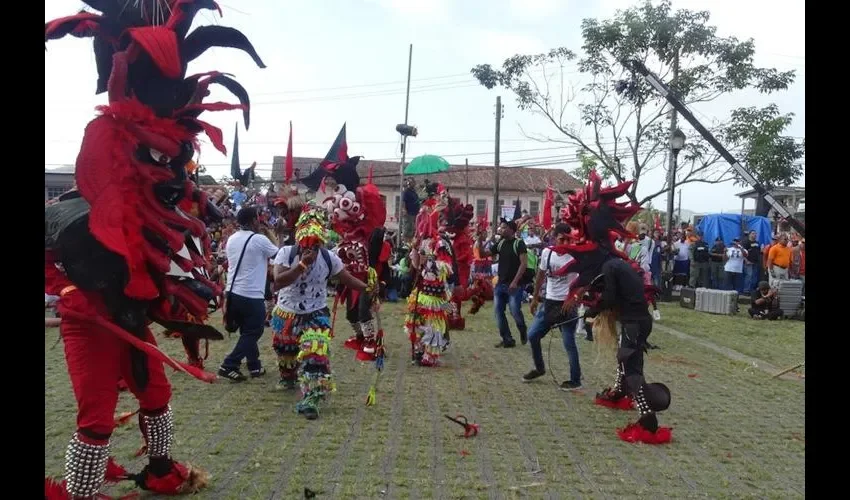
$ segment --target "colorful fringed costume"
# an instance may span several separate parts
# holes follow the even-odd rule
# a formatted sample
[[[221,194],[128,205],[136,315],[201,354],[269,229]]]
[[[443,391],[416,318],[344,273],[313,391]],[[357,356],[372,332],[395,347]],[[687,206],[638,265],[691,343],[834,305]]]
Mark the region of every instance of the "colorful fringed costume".
[[[411,255],[411,264],[416,273],[416,282],[408,300],[408,310],[405,320],[405,329],[411,344],[412,361],[422,366],[436,366],[442,353],[448,344],[448,321],[449,313],[452,309],[451,298],[448,288],[448,281],[453,272],[451,249],[444,238],[426,238],[420,240],[415,255]],[[417,234],[417,240],[425,235]]]
[[[212,0],[138,1],[85,0],[102,14],[84,12],[46,24],[45,40],[57,39],[69,34],[76,37],[93,37],[98,75],[97,93],[108,91],[108,104],[98,108],[100,115],[88,124],[76,163],[77,191],[45,210],[45,291],[61,297],[58,306],[69,374],[78,405],[77,429],[67,448],[64,482],[45,481],[45,498],[104,498],[100,491],[106,480],[131,479],[141,488],[160,494],[194,493],[206,484],[206,472],[172,460],[173,416],[170,404],[171,390],[163,364],[211,383],[216,376],[170,358],[158,349],[148,324],[153,321],[189,339],[222,339],[222,335],[212,327],[196,323],[214,306],[221,290],[200,272],[211,252],[204,223],[178,207],[186,197],[199,205],[201,216],[210,203],[189,179],[185,167],[195,153],[201,131],[224,153],[220,130],[196,118],[205,110],[243,109],[248,124],[248,95],[238,83],[218,72],[185,77],[186,65],[213,45],[245,49],[262,68],[262,63],[244,34],[221,26],[203,26],[187,35],[198,9],[218,9]],[[109,458],[109,446],[121,377],[139,402],[139,423],[149,462],[139,474],[129,474]],[[241,105],[201,102],[212,84],[222,84],[240,98]],[[183,272],[175,276],[173,263]]]
[[[569,253],[574,259],[555,274],[578,273],[564,307],[573,307],[577,301],[588,307],[587,317],[597,317],[594,326],[612,321],[599,322],[599,314],[613,315],[620,324],[617,355],[618,365],[617,376],[614,386],[597,395],[596,404],[614,408],[628,409],[635,405],[640,413],[639,421],[617,431],[620,438],[630,442],[640,441],[651,444],[670,442],[672,430],[658,426],[656,413],[667,409],[670,404],[670,390],[662,383],[646,383],[643,372],[643,357],[653,322],[648,299],[656,293],[654,287],[644,285],[641,268],[613,246],[617,237],[634,238],[622,225],[641,209],[638,205],[630,203],[616,203],[617,199],[625,194],[633,182],[627,182],[608,188],[602,188],[600,177],[593,170],[586,188],[570,196],[568,209],[564,215],[565,221],[577,231],[576,238],[568,244],[552,248],[558,254]]]
[[[277,304],[273,311],[272,326],[274,333],[273,346],[278,356],[281,381],[285,386],[294,387],[297,380],[300,385],[302,398],[296,406],[296,411],[309,419],[317,418],[319,403],[326,400],[335,389],[330,363],[330,340],[333,336],[330,315],[327,305],[327,280],[342,271],[343,265],[339,258],[325,249],[327,218],[324,211],[318,208],[305,207],[296,224],[295,237],[296,245],[283,247],[275,260],[275,264],[287,269],[302,265],[305,271],[292,283],[279,290]],[[301,255],[307,248],[317,252],[316,259],[311,265],[301,263]]]
[[[486,301],[493,300],[493,275],[492,268],[493,262],[489,255],[484,252],[483,246],[486,245],[486,236],[488,225],[486,217],[481,217],[476,228],[476,240],[473,245],[472,282],[468,291],[469,299],[472,303],[469,313],[475,315]]]

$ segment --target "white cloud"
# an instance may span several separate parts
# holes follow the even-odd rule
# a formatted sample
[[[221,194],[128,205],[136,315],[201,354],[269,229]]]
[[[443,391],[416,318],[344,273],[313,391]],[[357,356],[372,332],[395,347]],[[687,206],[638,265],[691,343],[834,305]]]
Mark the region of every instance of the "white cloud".
[[[564,7],[565,0],[510,0],[510,10],[512,15],[518,17],[526,19],[539,19],[553,14]]]
[[[476,42],[478,51],[482,60],[497,64],[507,58],[517,54],[534,54],[543,52],[547,50],[545,43],[539,37],[516,33],[489,31],[481,30],[483,31],[471,33]]]
[[[428,20],[446,20],[450,11],[450,4],[449,0],[422,0],[418,1],[406,0],[369,0],[373,3],[375,3],[401,16],[415,16],[419,21]]]

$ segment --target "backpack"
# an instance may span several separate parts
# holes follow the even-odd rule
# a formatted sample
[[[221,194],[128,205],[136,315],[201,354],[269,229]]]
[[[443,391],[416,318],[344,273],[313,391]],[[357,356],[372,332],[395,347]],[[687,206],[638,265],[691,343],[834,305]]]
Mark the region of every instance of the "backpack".
[[[329,250],[321,246],[320,250],[321,256],[325,262],[328,269],[328,275],[326,279],[330,278],[332,268],[332,264],[330,255]],[[291,249],[288,258],[288,266],[291,267],[293,263],[296,256],[300,255],[300,246],[292,246],[297,250],[293,252]]]
[[[537,269],[538,259],[537,254],[531,251],[527,251],[527,267],[521,280],[521,284],[527,284],[533,282],[536,269]],[[518,256],[518,247],[519,239],[515,239],[513,245],[514,254]],[[497,252],[498,254],[501,250],[504,240],[501,240],[497,246]]]

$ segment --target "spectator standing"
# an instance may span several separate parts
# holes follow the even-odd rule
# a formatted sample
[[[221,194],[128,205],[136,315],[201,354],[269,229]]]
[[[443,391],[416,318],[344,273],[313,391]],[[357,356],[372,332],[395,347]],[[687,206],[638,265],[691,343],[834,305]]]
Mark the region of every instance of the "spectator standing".
[[[416,190],[416,185],[414,177],[407,177],[405,180],[405,189],[403,193],[402,201],[404,213],[402,214],[404,218],[403,229],[403,236],[405,240],[411,240],[415,233],[416,217],[420,210],[420,200]]]
[[[702,233],[698,231],[691,246],[689,255],[690,263],[690,277],[689,284],[691,288],[704,287],[709,287],[710,261],[710,246],[703,238]]]
[[[739,238],[735,238],[731,246],[726,251],[726,262],[724,268],[726,273],[727,289],[736,291],[740,294],[743,290],[743,267],[747,252],[742,248]]]
[[[238,231],[228,238],[225,250],[228,263],[227,285],[225,289],[229,297],[226,303],[227,313],[239,326],[240,336],[232,351],[222,363],[217,375],[235,382],[247,380],[239,369],[243,359],[247,359],[247,366],[252,378],[263,376],[267,372],[261,365],[257,343],[263,334],[266,316],[265,300],[269,260],[277,254],[279,248],[260,232],[260,223],[258,211],[255,207],[245,207],[237,215]]]
[[[767,265],[769,273],[769,284],[771,288],[776,288],[776,283],[780,280],[787,280],[789,277],[788,270],[791,263],[791,249],[787,244],[787,235],[780,234],[777,244],[773,245],[769,251]]]
[[[761,278],[761,269],[762,249],[757,239],[757,235],[756,231],[750,231],[748,237],[745,247],[747,251],[747,258],[744,264],[744,292],[749,293],[756,290]]]
[[[711,287],[715,289],[723,289],[725,281],[724,270],[724,260],[726,252],[726,248],[722,238],[717,237],[710,252],[710,263]]]
[[[653,233],[652,244],[650,252],[650,268],[652,279],[652,284],[657,288],[661,289],[662,257],[662,252],[663,248],[660,231],[655,230]]]
[[[678,274],[688,276],[690,269],[690,243],[687,239],[683,230],[680,234],[680,239],[672,244],[672,252],[674,256],[673,270],[673,274]]]

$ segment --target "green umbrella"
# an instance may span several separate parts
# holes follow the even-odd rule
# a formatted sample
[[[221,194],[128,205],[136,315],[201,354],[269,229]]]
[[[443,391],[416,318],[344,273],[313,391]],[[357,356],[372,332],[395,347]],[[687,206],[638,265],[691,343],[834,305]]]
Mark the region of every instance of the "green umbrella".
[[[404,170],[404,175],[411,175],[432,174],[447,171],[451,165],[443,158],[435,155],[423,155],[413,159]]]

